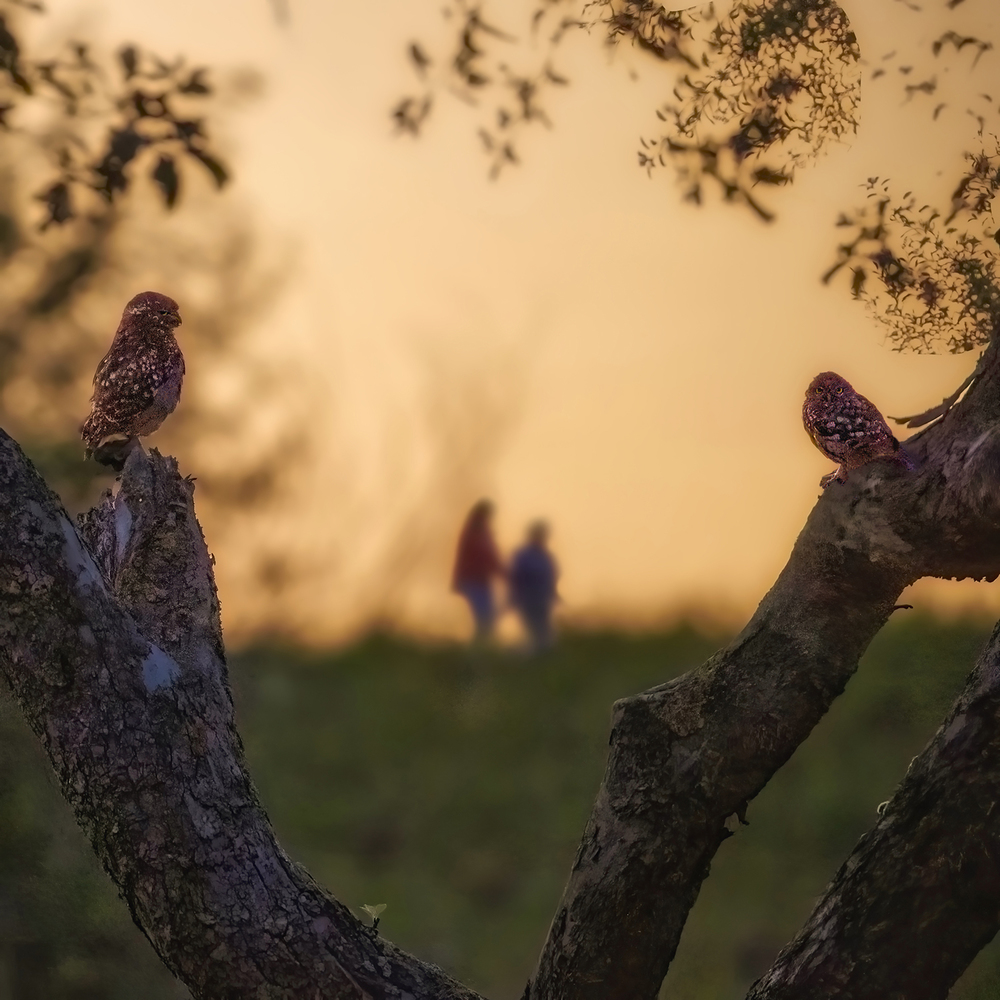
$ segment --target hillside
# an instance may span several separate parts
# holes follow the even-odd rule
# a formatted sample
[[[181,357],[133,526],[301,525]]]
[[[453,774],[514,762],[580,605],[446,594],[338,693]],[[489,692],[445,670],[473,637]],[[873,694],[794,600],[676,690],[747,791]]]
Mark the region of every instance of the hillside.
[[[380,927],[395,942],[445,967],[494,1000],[516,1000],[533,965],[601,777],[611,702],[697,665],[724,640],[685,626],[658,636],[568,635],[556,652],[538,661],[499,651],[475,657],[456,647],[425,647],[378,635],[338,654],[258,647],[233,657],[231,667],[247,755],[262,798],[286,849],[357,913],[365,903],[387,903]],[[801,923],[813,900],[866,828],[961,686],[990,625],[980,622],[944,623],[911,614],[892,623],[874,643],[854,681],[815,733],[750,808],[750,825],[722,847],[687,929],[665,990],[672,1000],[736,1000]],[[167,976],[100,871],[54,787],[41,752],[6,699],[0,716],[0,998],[68,1000],[185,996]],[[961,1000],[984,1000],[1000,995],[1000,948],[995,944],[980,957],[953,995]]]

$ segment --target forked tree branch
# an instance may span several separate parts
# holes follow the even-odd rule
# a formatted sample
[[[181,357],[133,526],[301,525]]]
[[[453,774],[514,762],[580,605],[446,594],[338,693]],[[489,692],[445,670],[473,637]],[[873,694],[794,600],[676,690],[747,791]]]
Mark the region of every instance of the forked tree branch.
[[[876,827],[864,836],[815,907],[804,928],[750,992],[747,1000],[798,1000],[803,997],[837,997],[846,1000],[882,1000],[894,996],[925,1000],[944,1000],[958,977],[1000,928],[1000,693],[1000,629],[998,625],[959,699],[926,749],[912,763],[895,796],[885,805]]]
[[[903,588],[922,577],[994,579],[1000,572],[1000,370],[995,343],[983,358],[983,372],[965,397],[938,422],[905,443],[915,470],[879,461],[852,472],[847,484],[834,484],[822,495],[798,539],[786,567],[741,635],[700,669],[615,705],[607,771],[541,957],[530,1000],[654,1000],[673,957],[684,925],[715,854],[735,821],[822,717],[853,674],[869,642],[888,619]]]
[[[133,452],[123,473],[120,490],[81,521],[86,547],[60,504],[12,440],[0,430],[0,667],[29,723],[46,748],[64,794],[136,921],[164,962],[200,1000],[307,1000],[436,997],[446,1000],[475,1000],[476,994],[391,945],[362,924],[281,851],[246,771],[227,681],[212,563],[193,509],[193,484],[179,476],[174,460]]]
[[[169,458],[135,452],[124,470],[119,491],[80,521],[84,545],[62,508],[9,437],[0,432],[0,669],[48,753],[66,797],[138,923],[166,964],[199,998],[394,998],[475,1000],[475,994],[375,935],[284,855],[255,796],[235,730],[211,560],[194,513],[192,488]],[[616,704],[607,773],[531,989],[533,1000],[655,997],[712,858],[735,819],[830,707],[906,585],[921,576],[994,578],[1000,571],[1000,372],[993,348],[969,393],[942,420],[906,443],[916,469],[875,462],[828,489],[814,509],[780,577],[741,636],[697,671]],[[800,942],[816,932],[811,924],[775,969],[795,969]],[[979,942],[989,926],[964,922],[970,941]],[[941,957],[950,973],[968,957]],[[954,732],[947,747],[966,746]]]

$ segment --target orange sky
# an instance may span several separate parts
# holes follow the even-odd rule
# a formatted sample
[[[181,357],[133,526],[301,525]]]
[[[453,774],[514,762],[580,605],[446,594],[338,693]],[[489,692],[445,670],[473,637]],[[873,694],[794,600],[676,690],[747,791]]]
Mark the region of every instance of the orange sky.
[[[566,616],[632,624],[655,621],[682,605],[738,617],[751,611],[784,562],[829,466],[800,428],[803,388],[818,370],[839,370],[887,413],[916,412],[945,397],[972,368],[971,357],[923,357],[889,352],[882,329],[840,288],[824,288],[817,279],[832,258],[835,213],[862,201],[861,181],[875,173],[936,196],[975,132],[962,110],[932,127],[927,104],[904,105],[898,88],[866,87],[861,132],[851,148],[836,148],[772,200],[782,217],[767,228],[741,210],[685,206],[666,172],[650,181],[636,166],[637,136],[654,128],[653,108],[669,94],[670,77],[629,49],[610,57],[595,37],[574,39],[558,60],[573,82],[547,104],[556,127],[526,135],[523,166],[490,183],[474,132],[475,117],[456,102],[442,107],[419,142],[393,137],[387,112],[414,83],[403,57],[407,42],[439,33],[439,4],[401,0],[353,5],[291,0],[291,22],[279,27],[266,0],[57,0],[48,27],[137,42],[168,56],[181,51],[225,72],[252,65],[266,77],[265,96],[232,113],[222,129],[236,181],[223,196],[293,263],[294,276],[280,302],[254,333],[260,351],[293,359],[302,373],[293,391],[313,433],[313,461],[289,470],[286,503],[269,518],[249,517],[239,540],[216,552],[227,629],[236,640],[276,626],[317,642],[337,639],[377,618],[420,632],[461,634],[465,611],[446,589],[454,534],[466,508],[483,493],[497,500],[501,541],[511,547],[531,517],[549,517],[561,565]],[[936,14],[913,15],[895,0],[845,2],[868,60],[941,33]],[[288,554],[295,572],[277,596],[256,584],[250,568],[264,549]],[[968,58],[953,62],[950,79],[970,93],[996,88],[997,62],[986,57],[971,76]],[[998,36],[992,5],[982,0],[950,12],[948,24]],[[993,588],[927,587],[921,601],[1000,603]],[[507,0],[496,16],[517,29],[520,4]]]

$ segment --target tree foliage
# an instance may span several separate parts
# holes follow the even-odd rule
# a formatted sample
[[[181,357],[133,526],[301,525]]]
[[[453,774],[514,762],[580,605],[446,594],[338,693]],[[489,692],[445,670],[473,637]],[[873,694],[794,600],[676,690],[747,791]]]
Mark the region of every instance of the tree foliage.
[[[262,264],[251,224],[213,194],[227,183],[229,168],[209,137],[218,125],[220,91],[208,69],[180,56],[165,58],[131,42],[108,49],[92,41],[67,40],[51,52],[30,50],[23,41],[28,18],[44,16],[40,6],[0,1],[0,239],[0,423],[17,434],[71,509],[90,505],[103,485],[102,469],[84,461],[78,435],[95,364],[106,349],[124,302],[143,287],[163,287],[182,303],[184,349],[190,364],[183,405],[162,434],[170,447],[184,450],[198,469],[205,498],[219,508],[259,506],[275,493],[276,453],[286,462],[301,443],[291,414],[284,420],[274,406],[283,372],[250,356],[243,343],[244,331],[273,298],[283,276],[275,266]],[[247,446],[251,412],[270,421],[276,433]],[[233,388],[221,400],[213,385],[223,368]],[[238,83],[223,84],[220,96],[229,100],[243,96]],[[221,532],[232,518],[219,518]]]
[[[492,24],[484,5],[455,0],[445,12],[456,28],[458,47],[446,58],[431,57],[419,42],[409,52],[424,84],[423,93],[402,99],[393,113],[400,130],[419,135],[442,91],[455,93],[480,110],[480,136],[491,158],[490,175],[519,160],[518,131],[531,122],[551,123],[542,103],[546,87],[570,83],[554,66],[555,49],[571,30],[599,34],[609,46],[627,42],[663,66],[672,94],[654,112],[660,125],[639,139],[638,164],[650,175],[672,167],[686,200],[701,205],[713,191],[726,202],[748,206],[761,220],[772,221],[775,211],[761,192],[793,182],[796,170],[832,143],[848,140],[860,126],[862,76],[866,65],[868,81],[898,80],[904,100],[933,100],[932,121],[948,107],[937,72],[943,59],[960,59],[972,67],[993,52],[992,42],[951,28],[934,37],[924,52],[893,51],[875,60],[864,60],[846,10],[833,0],[741,0],[674,12],[651,0],[546,0],[532,10],[529,29],[516,36]],[[990,94],[965,95],[978,128],[948,207],[937,206],[909,191],[899,197],[885,178],[869,178],[865,205],[840,215],[837,225],[849,231],[823,280],[849,273],[852,293],[869,304],[897,349],[966,351],[989,342],[997,323],[996,231],[991,213],[1000,174],[1000,151],[988,131],[986,114],[995,108]],[[512,49],[525,48],[530,37],[534,69],[516,74],[508,68]],[[919,5],[900,4],[899,17],[921,16]],[[952,11],[965,0],[941,0]],[[927,56],[936,70],[924,72]]]
[[[993,141],[994,151],[966,155],[967,169],[953,192],[948,214],[931,204],[920,204],[912,191],[895,198],[888,180],[869,178],[867,204],[852,213],[842,215],[838,224],[849,231],[851,239],[837,247],[837,260],[823,277],[828,282],[841,268],[851,269],[853,294],[864,301],[887,323],[891,342],[898,347],[929,351],[942,347],[953,354],[988,345],[1000,323],[1000,289],[997,272],[997,228],[991,211],[1000,183],[1000,147]]]
[[[189,67],[183,57],[168,61],[131,43],[120,48],[113,68],[85,42],[72,39],[55,55],[26,56],[15,32],[19,26],[16,8],[42,13],[41,4],[9,2],[0,6],[0,66],[5,72],[0,90],[0,125],[9,134],[21,134],[41,147],[49,158],[52,177],[36,195],[45,210],[40,228],[65,224],[81,215],[101,210],[92,203],[94,194],[108,204],[127,191],[134,175],[142,169],[155,184],[168,208],[177,204],[183,161],[199,163],[220,187],[228,180],[228,170],[209,145],[204,122],[197,110],[213,90],[206,67]],[[40,133],[33,126],[20,124],[22,106],[28,103],[47,106],[48,128]]]

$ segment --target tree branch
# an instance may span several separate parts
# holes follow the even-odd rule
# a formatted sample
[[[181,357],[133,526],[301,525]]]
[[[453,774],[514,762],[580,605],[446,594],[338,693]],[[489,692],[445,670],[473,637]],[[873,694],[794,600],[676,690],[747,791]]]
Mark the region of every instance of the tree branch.
[[[607,770],[530,990],[532,1000],[654,1000],[676,950],[682,928],[720,843],[730,835],[728,827],[812,730],[856,670],[860,656],[892,612],[903,588],[923,576],[994,579],[1000,572],[1000,371],[995,344],[983,358],[983,372],[964,398],[937,423],[905,442],[914,470],[880,461],[853,472],[848,483],[827,489],[812,512],[781,575],[741,635],[700,669],[615,705]]]
[[[167,966],[200,998],[435,998],[475,1000],[475,994],[380,938],[319,886],[281,851],[246,771],[227,681],[212,562],[194,514],[192,482],[180,478],[174,460],[135,452],[125,467],[119,492],[81,520],[85,546],[59,503],[12,440],[0,430],[0,668],[30,724],[45,746],[64,794],[137,922]]]
[[[1000,628],[998,624],[960,698],[926,749],[912,762],[906,776],[874,828],[864,836],[823,895],[800,934],[782,951],[771,970],[751,989],[747,1000],[789,1000],[793,998],[837,996],[849,1000],[879,1000],[892,996],[945,1000],[955,981],[1000,928],[1000,811],[997,807],[997,788],[1000,783]]]
[[[59,504],[10,438],[0,431],[0,669],[48,753],[66,797],[138,923],[166,964],[201,998],[475,998],[475,994],[384,941],[317,885],[281,852],[246,772],[227,682],[213,566],[193,510],[193,485],[179,476],[174,460],[137,452],[128,460],[118,493],[80,520],[85,546]],[[967,395],[938,422],[905,443],[914,467],[873,462],[822,494],[778,580],[743,633],[699,670],[616,704],[607,772],[529,995],[538,998],[654,998],[712,857],[750,801],[806,736],[848,682],[866,645],[892,612],[901,589],[920,576],[995,578],[1000,570],[1000,368],[992,347]]]

